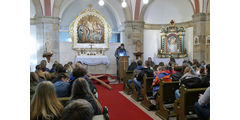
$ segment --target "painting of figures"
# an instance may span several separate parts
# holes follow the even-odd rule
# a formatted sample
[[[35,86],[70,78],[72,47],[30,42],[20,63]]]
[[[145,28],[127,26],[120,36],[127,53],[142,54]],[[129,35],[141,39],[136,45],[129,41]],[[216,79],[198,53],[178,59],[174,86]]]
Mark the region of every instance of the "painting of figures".
[[[176,53],[177,51],[177,39],[175,35],[170,35],[167,40],[167,52],[172,53]]]
[[[89,16],[85,16],[80,20],[78,30],[78,43],[104,43],[104,24],[100,22],[99,18],[96,18],[98,17],[91,15],[87,15]]]

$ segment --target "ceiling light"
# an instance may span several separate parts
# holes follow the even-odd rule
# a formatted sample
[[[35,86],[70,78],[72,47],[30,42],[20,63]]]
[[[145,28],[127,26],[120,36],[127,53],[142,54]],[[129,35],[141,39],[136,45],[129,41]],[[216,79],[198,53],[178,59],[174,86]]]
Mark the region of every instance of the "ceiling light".
[[[99,0],[99,5],[102,6],[104,5],[104,1],[103,0]]]
[[[149,0],[143,0],[144,5],[145,4],[148,4]]]
[[[123,0],[122,4],[121,4],[124,9],[127,5],[126,1],[124,0]]]

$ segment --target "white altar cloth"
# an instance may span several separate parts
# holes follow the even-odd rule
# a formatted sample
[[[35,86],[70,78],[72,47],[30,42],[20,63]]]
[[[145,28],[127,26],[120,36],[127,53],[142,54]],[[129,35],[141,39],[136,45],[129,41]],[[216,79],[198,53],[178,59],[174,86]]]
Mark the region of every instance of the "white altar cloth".
[[[108,57],[106,56],[77,56],[75,60],[75,62],[81,61],[83,64],[91,65],[106,64],[108,67],[110,65],[110,61]]]
[[[154,57],[153,60],[156,66],[157,65],[161,62],[164,62],[165,65],[169,63],[170,59],[171,58],[160,58]],[[184,61],[184,58],[175,58],[175,62],[176,60],[177,65],[181,66],[183,61]]]

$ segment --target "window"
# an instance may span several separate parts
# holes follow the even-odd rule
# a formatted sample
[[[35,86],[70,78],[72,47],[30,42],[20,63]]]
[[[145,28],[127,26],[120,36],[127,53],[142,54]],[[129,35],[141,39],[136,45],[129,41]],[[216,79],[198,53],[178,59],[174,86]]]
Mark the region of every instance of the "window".
[[[68,32],[66,31],[67,32],[62,31],[64,32],[59,32],[59,36],[60,42],[72,42],[72,41]]]
[[[112,43],[120,43],[120,32],[116,32],[112,33],[112,34],[111,38],[109,42]]]

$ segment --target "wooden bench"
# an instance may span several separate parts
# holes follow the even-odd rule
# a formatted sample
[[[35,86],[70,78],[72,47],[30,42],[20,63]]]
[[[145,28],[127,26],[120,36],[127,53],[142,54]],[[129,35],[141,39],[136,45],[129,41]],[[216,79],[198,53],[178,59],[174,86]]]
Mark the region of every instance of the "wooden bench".
[[[132,89],[131,88],[128,84],[128,80],[133,79],[135,75],[133,71],[126,71],[125,78],[124,76],[123,83],[123,91],[127,94],[129,95]]]
[[[58,98],[58,99],[64,107],[66,106],[67,102],[71,100],[71,97],[62,97]]]
[[[106,105],[103,109],[102,114],[100,115],[94,115],[92,120],[109,120],[110,118],[109,119],[108,109]]]
[[[143,96],[143,102],[142,100],[141,105],[147,109],[147,110],[151,110],[150,109],[149,107],[153,105],[148,98],[148,96],[152,96],[152,84],[154,77],[147,77],[145,73],[143,80],[144,80],[144,81],[142,85],[141,92],[142,98]]]
[[[179,99],[175,100],[174,107],[174,111],[176,114],[177,120],[179,117],[179,120],[186,120],[188,115],[193,115],[195,112],[194,107],[194,103],[198,101],[199,97],[199,94],[203,94],[204,92],[207,88],[196,88],[188,89],[184,87],[186,86],[182,85],[180,88],[180,93],[181,95]]]
[[[139,98],[138,93],[135,87],[135,85],[133,81],[133,79],[131,79],[131,83],[132,95],[131,96],[134,100],[139,101],[140,101]],[[134,74],[135,74],[135,73],[134,72]]]
[[[160,79],[159,84],[160,82],[160,89],[158,90],[157,103],[158,109],[156,113],[156,115],[158,115],[161,119],[165,120],[170,119],[168,118],[176,115],[173,110],[173,104],[175,100],[175,90],[179,88],[179,81],[165,82],[164,83],[163,79]]]

